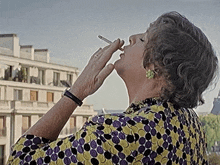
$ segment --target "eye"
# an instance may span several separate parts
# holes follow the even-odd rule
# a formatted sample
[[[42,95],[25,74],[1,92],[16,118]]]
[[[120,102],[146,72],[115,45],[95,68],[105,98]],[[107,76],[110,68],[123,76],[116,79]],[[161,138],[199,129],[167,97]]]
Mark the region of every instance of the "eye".
[[[141,38],[140,37],[140,41],[144,42],[145,41]]]

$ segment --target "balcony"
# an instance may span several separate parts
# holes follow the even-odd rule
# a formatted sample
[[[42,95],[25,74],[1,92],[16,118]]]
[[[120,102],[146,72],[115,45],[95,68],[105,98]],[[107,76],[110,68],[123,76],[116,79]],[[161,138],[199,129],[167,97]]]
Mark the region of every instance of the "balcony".
[[[12,101],[12,107],[14,110],[14,112],[19,113],[29,113],[31,112],[33,114],[43,114],[49,110],[49,109],[53,107],[55,103],[51,102],[41,102],[33,101],[35,102],[29,101]]]
[[[5,137],[6,135],[6,127],[2,128],[0,130],[0,137]]]
[[[60,133],[60,135],[67,135],[76,133],[77,130],[75,126],[74,128],[63,128]]]

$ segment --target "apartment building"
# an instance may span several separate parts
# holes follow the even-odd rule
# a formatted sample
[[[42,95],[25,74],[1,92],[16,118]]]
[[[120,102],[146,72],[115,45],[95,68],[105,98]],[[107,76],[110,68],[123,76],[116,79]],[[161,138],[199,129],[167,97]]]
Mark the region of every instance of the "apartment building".
[[[61,97],[63,91],[75,81],[79,73],[78,68],[65,65],[57,64],[50,62],[50,58],[48,49],[36,49],[31,45],[19,45],[19,39],[16,34],[0,34],[0,164],[5,164],[10,152],[10,148],[24,132],[25,132],[43,116]],[[83,124],[89,117],[98,114],[94,110],[92,105],[88,105],[84,99],[84,104],[76,109],[73,113],[61,132],[59,137],[63,137],[73,133],[82,127]]]

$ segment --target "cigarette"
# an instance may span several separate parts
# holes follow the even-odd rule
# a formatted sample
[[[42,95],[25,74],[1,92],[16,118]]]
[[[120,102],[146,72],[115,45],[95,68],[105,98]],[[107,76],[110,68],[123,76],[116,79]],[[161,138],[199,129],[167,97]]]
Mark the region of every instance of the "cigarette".
[[[113,42],[100,35],[98,35],[99,38],[104,41],[110,44]],[[124,50],[122,48],[118,48],[122,51]]]

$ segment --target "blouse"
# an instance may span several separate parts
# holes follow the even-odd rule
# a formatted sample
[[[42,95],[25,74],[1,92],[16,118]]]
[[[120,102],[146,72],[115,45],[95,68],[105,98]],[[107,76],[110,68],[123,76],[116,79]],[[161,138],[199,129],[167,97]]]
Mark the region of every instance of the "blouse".
[[[197,115],[193,110],[182,108],[169,102],[164,102],[156,98],[150,98],[138,103],[132,103],[124,113],[108,114],[95,116],[88,120],[78,132],[67,137],[51,141],[42,137],[38,137],[33,135],[23,135],[15,144],[12,148],[11,154],[7,163],[9,165],[16,165],[20,164],[29,165],[44,164],[70,165],[75,164],[80,165],[84,164],[88,165],[92,164],[94,165],[103,164],[107,165],[114,164],[126,165],[131,164],[138,165],[142,164],[153,165],[172,165],[176,164],[185,165],[193,165],[208,164],[207,160],[206,149],[207,144]]]

